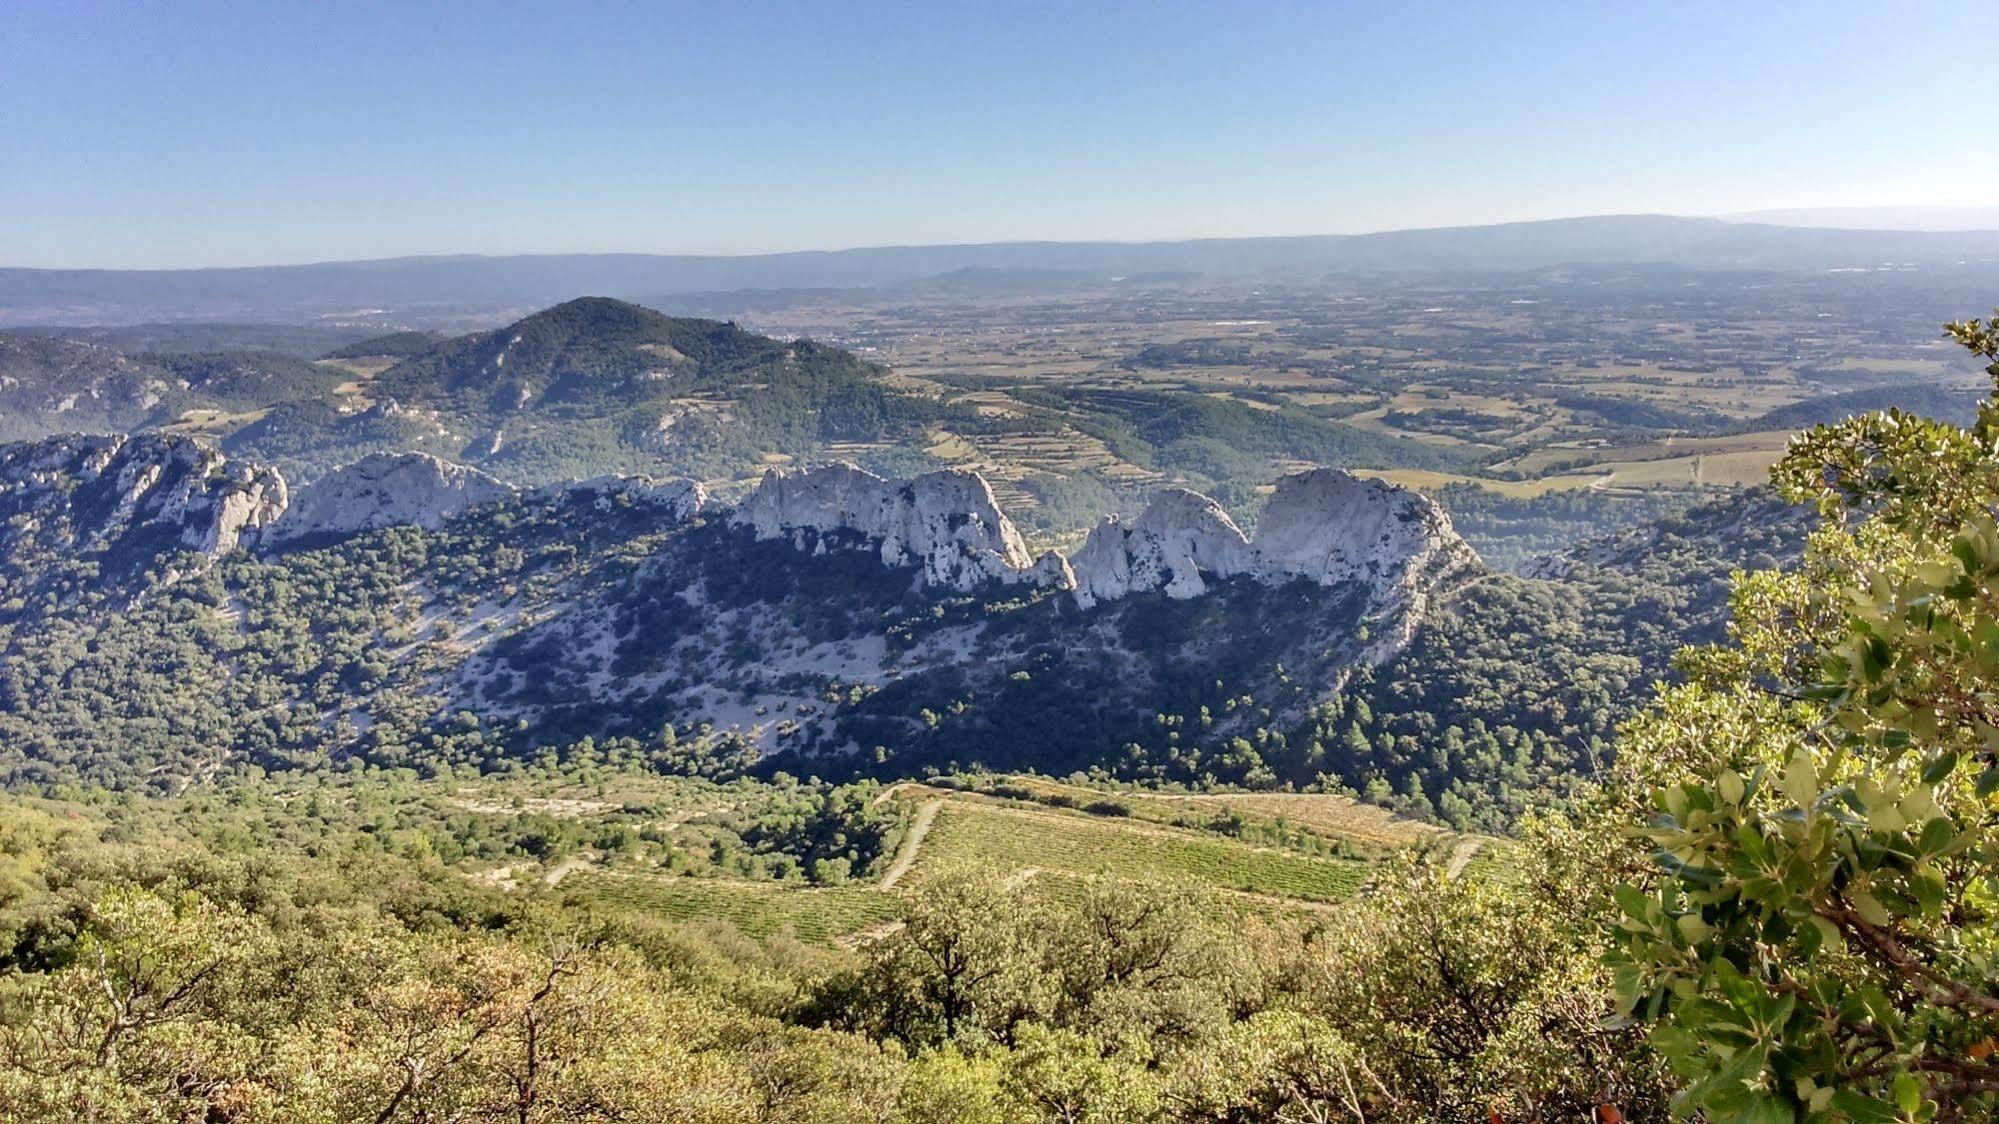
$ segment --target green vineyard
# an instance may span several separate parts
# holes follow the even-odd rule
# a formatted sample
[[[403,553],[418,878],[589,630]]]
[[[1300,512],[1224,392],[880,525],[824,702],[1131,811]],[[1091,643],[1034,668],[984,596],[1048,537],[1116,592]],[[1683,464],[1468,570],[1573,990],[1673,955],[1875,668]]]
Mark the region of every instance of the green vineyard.
[[[1269,846],[1171,825],[1163,816],[1212,809],[1182,798],[1144,802],[1145,816],[1107,816],[916,785],[898,798],[913,805],[935,804],[934,820],[898,857],[906,869],[891,890],[877,883],[815,886],[798,882],[578,869],[562,886],[572,900],[681,921],[719,921],[756,940],[787,934],[809,943],[826,945],[897,919],[905,895],[968,870],[991,875],[1055,900],[1073,900],[1093,877],[1181,884],[1195,891],[1215,914],[1319,911],[1354,898],[1369,878],[1380,852],[1368,847],[1359,857],[1339,857]],[[1445,836],[1430,829],[1410,830],[1385,819],[1367,825],[1383,851],[1401,828],[1403,845],[1433,846]],[[1339,804],[1294,797],[1279,806],[1287,813],[1319,811],[1341,817],[1338,828],[1363,819]],[[1324,837],[1348,837],[1330,821],[1311,824]],[[1480,868],[1495,862],[1496,854],[1477,855]]]
[[[679,921],[722,920],[747,936],[762,939],[788,932],[803,942],[830,944],[835,938],[894,918],[898,908],[897,896],[870,886],[806,887],[793,884],[715,878],[579,873],[566,882],[564,888],[580,900],[604,902],[622,909],[645,912]]]
[[[1315,902],[1338,902],[1350,898],[1365,881],[1370,864],[1287,853],[1128,821],[996,806],[965,800],[948,800],[941,809],[907,885],[968,866],[993,871],[1040,871],[1196,882],[1212,888]]]

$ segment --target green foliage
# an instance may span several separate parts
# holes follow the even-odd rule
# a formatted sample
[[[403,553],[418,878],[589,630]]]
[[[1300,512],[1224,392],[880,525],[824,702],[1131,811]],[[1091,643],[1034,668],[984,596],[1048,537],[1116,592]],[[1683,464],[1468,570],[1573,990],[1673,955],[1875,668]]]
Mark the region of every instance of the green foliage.
[[[349,343],[325,353],[322,359],[356,359],[380,357],[406,358],[427,352],[446,339],[442,334],[433,332],[403,331],[375,336]]]
[[[1099,419],[1114,448],[1123,448],[1137,463],[1189,470],[1220,481],[1240,474],[1239,456],[1278,457],[1331,465],[1377,467],[1451,468],[1453,458],[1433,447],[1409,439],[1389,437],[1321,418],[1295,405],[1263,410],[1245,403],[1186,391],[1107,390],[1072,392],[1063,397],[1064,403]],[[1258,478],[1269,475],[1258,460]]]
[[[584,297],[541,312],[503,329],[451,339],[424,349],[376,376],[369,392],[435,418],[460,436],[461,447],[443,451],[453,459],[477,461],[503,477],[536,482],[617,472],[663,471],[705,479],[746,474],[772,454],[809,457],[831,441],[883,441],[908,435],[927,422],[957,416],[948,406],[888,391],[878,383],[883,371],[842,350],[803,340],[787,343],[760,336],[727,323],[671,318],[621,301]]]
[[[683,922],[721,921],[744,935],[761,940],[785,934],[812,945],[823,945],[896,918],[899,904],[893,897],[867,885],[804,888],[780,882],[754,882],[725,878],[655,876],[632,873],[575,874],[563,881],[566,896],[579,904],[607,907]]]
[[[1518,573],[1528,561],[1547,556],[1629,526],[1655,521],[1689,507],[1697,495],[1660,489],[1633,493],[1584,488],[1551,491],[1520,499],[1476,484],[1452,484],[1433,492],[1433,497],[1449,513],[1454,529],[1476,548],[1485,562],[1494,568]]]
[[[825,981],[806,1016],[827,1025],[897,1042],[920,1056],[944,1055],[963,1074],[966,1057],[999,1054],[1001,1086],[1018,1099],[1043,1106],[1039,1118],[1215,1121],[1277,1119],[1566,1119],[1612,1103],[1634,1121],[1664,1118],[1663,1073],[1630,1031],[1605,1027],[1608,981],[1589,955],[1590,918],[1604,896],[1569,872],[1537,867],[1539,889],[1455,881],[1419,864],[1387,871],[1378,892],[1322,924],[1295,925],[1242,918],[1220,925],[1171,885],[1088,880],[1075,893],[1051,894],[1049,884],[963,875],[925,886],[907,905],[901,927],[867,948],[863,965]]]
[[[338,369],[281,353],[261,351],[135,353],[128,355],[59,338],[0,332],[0,440],[32,439],[56,433],[127,432],[173,422],[190,410],[244,412],[288,400],[323,396],[345,376]]]
[[[162,413],[169,417],[191,408],[216,408],[226,410],[250,410],[276,402],[322,398],[348,376],[337,368],[277,354],[250,352],[246,353],[172,353],[136,356],[136,360],[159,365],[170,387]]]
[[[838,870],[837,880],[879,873],[903,835],[902,805],[885,799],[878,783],[862,783],[802,791],[793,797],[767,804],[741,833],[746,843],[757,850],[794,856],[812,880],[821,881],[815,874],[823,867]]]
[[[1747,423],[1744,428],[1796,430],[1841,422],[1849,417],[1891,410],[1937,419],[1959,425],[1970,424],[1984,396],[1975,390],[1904,381],[1891,386],[1863,388],[1806,400],[1772,410]]]
[[[1817,499],[1830,518],[1797,572],[1746,581],[1736,595],[1736,645],[1688,657],[1697,682],[1671,693],[1628,733],[1625,756],[1649,784],[1657,816],[1642,835],[1656,851],[1657,877],[1621,890],[1616,960],[1624,1009],[1654,1027],[1652,1039],[1689,1083],[1680,1096],[1685,1107],[1735,1119],[1900,1121],[1984,1119],[1999,1106],[1999,921],[1993,896],[1999,857],[1991,841],[1992,795],[1999,786],[1999,717],[1990,688],[1999,676],[1999,450],[1999,396],[1970,430],[1890,412],[1818,429],[1797,442],[1775,476],[1796,497]],[[1999,343],[1988,323],[1951,325],[1952,335],[1999,370]]]
[[[1656,1120],[1661,1102],[1643,1059],[1573,1050],[1622,1040],[1595,1025],[1587,961],[1564,961],[1579,893],[1557,872],[1481,888],[1410,868],[1326,926],[1214,912],[1184,885],[1092,877],[1045,894],[1042,882],[967,873],[933,880],[907,899],[860,887],[790,892],[833,903],[864,892],[893,905],[852,954],[800,945],[775,927],[756,944],[719,919],[723,879],[654,879],[717,888],[713,906],[662,921],[652,901],[467,878],[424,843],[444,821],[407,817],[428,790],[384,777],[301,787],[225,786],[189,805],[145,800],[0,801],[0,928],[15,949],[0,980],[0,1118],[423,1121],[454,1117],[547,1121],[609,1117],[698,1121],[1123,1121],[1172,1124],[1259,1119],[1433,1120],[1437,1106],[1542,1116],[1614,1096],[1634,1120]],[[1510,1037],[1526,1026],[1560,1028],[1540,1043]],[[510,812],[449,812],[494,827]]]

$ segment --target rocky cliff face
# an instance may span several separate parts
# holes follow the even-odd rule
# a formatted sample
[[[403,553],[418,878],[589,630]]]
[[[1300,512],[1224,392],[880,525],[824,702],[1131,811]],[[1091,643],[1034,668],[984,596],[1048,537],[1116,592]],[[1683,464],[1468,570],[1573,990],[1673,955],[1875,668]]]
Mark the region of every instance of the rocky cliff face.
[[[674,522],[685,522],[704,509],[711,500],[701,483],[689,480],[658,480],[645,476],[620,476],[606,475],[574,483],[548,485],[535,491],[534,496],[566,503],[589,503],[597,510],[607,512],[623,506],[653,511]]]
[[[224,663],[229,652],[203,652],[188,695],[251,675],[232,699],[287,700],[303,747],[353,737],[375,722],[422,723],[469,711],[521,748],[592,736],[651,737],[665,726],[733,732],[759,752],[796,754],[803,769],[871,760],[905,770],[1002,763],[1058,770],[1116,762],[1134,744],[1164,755],[1162,716],[1212,715],[1185,759],[1190,770],[1227,757],[1232,738],[1295,729],[1357,669],[1404,647],[1455,570],[1475,558],[1432,504],[1415,494],[1325,471],[1281,481],[1252,539],[1213,501],[1188,491],[1165,491],[1135,520],[1106,522],[1071,561],[1050,553],[1035,561],[982,478],[957,471],[892,482],[849,466],[772,475],[734,512],[708,512],[697,484],[614,477],[520,493],[475,471],[421,456],[369,458],[303,490],[288,512],[282,480],[185,438],[110,436],[0,447],[0,623],[18,638],[76,608],[105,623],[145,597],[180,598],[185,611],[222,614],[253,652],[290,652],[296,639],[256,607],[286,574],[306,598],[324,569],[302,546],[397,523],[432,529],[431,550],[356,551],[382,579],[356,591],[382,629],[348,648],[342,681],[369,685],[335,700],[273,658]],[[269,547],[255,565],[215,567],[225,598],[183,582],[188,549],[214,554],[257,541]],[[449,564],[468,540],[519,543],[519,558],[474,568]],[[70,635],[50,630],[49,663],[18,682],[55,683],[67,674]],[[108,646],[129,654],[171,649],[185,637],[168,631]],[[136,628],[171,628],[182,614],[126,614]],[[1001,590],[1001,597],[912,596],[913,582],[933,591]],[[127,662],[98,677],[114,686],[152,665]],[[351,660],[394,646],[387,673]],[[120,718],[93,731],[95,744],[118,745]],[[248,724],[233,748],[270,744]]]
[[[1214,713],[1200,736],[1213,746],[1260,728],[1290,729],[1364,666],[1381,664],[1406,648],[1440,595],[1477,561],[1437,507],[1417,493],[1325,470],[1280,481],[1253,539],[1215,501],[1186,490],[1164,491],[1134,520],[1107,520],[1075,556],[1030,562],[1023,541],[977,474],[947,471],[898,482],[838,464],[808,472],[773,472],[734,510],[649,539],[645,562],[628,583],[589,590],[551,611],[522,610],[520,633],[467,656],[453,707],[537,723],[552,699],[577,698],[607,733],[659,726],[735,731],[762,753],[796,753],[813,768],[882,747],[900,762],[989,759],[997,745],[1047,763],[1101,762],[1112,747],[1155,744],[1161,714]],[[1008,589],[1016,595],[954,598],[951,591]],[[1236,710],[1226,700],[1245,697],[1260,705]],[[910,597],[911,585],[946,596]]]
[[[1075,577],[1075,599],[1084,608],[1137,591],[1164,589],[1168,596],[1185,599],[1207,591],[1203,573],[1220,579],[1251,571],[1254,555],[1246,536],[1217,502],[1185,489],[1172,489],[1159,494],[1129,527],[1113,515],[1105,517],[1070,561]]]
[[[347,535],[402,524],[431,530],[472,507],[517,496],[518,488],[476,469],[419,453],[376,454],[334,472],[302,490],[291,511],[265,534],[264,543],[278,548],[307,539]],[[677,523],[688,521],[709,502],[705,490],[696,481],[658,480],[643,476],[605,476],[579,482],[550,485],[533,491],[534,498],[566,504],[589,504],[604,513],[621,507],[641,510],[663,521]]]
[[[420,453],[375,454],[329,474],[302,490],[291,510],[265,536],[267,544],[277,546],[312,537],[351,534],[387,526],[411,525],[432,529],[470,506],[514,496],[514,487],[480,471]]]
[[[1071,559],[1077,603],[1085,608],[1135,592],[1162,590],[1170,597],[1187,598],[1206,592],[1208,580],[1245,576],[1270,585],[1301,579],[1327,587],[1355,581],[1371,588],[1376,606],[1417,596],[1434,580],[1476,563],[1476,553],[1452,530],[1448,518],[1434,502],[1419,493],[1334,469],[1316,469],[1283,478],[1265,509],[1255,539],[1250,541],[1214,500],[1181,489],[1162,492],[1128,528],[1112,516],[1095,528],[1082,549]]]
[[[1383,589],[1402,588],[1425,578],[1436,577],[1477,563],[1477,553],[1455,532],[1442,508],[1421,492],[1323,467],[1281,479],[1260,520],[1254,545],[1260,576],[1273,580],[1296,575],[1326,586],[1356,579]]]
[[[1128,525],[1108,515],[1074,556],[1031,559],[1017,530],[997,506],[988,483],[976,473],[949,469],[904,481],[887,480],[846,463],[798,473],[773,470],[730,518],[763,540],[790,538],[798,548],[819,552],[843,546],[878,550],[885,565],[919,567],[923,584],[964,591],[993,582],[1073,590],[1076,603],[1086,609],[1133,593],[1160,589],[1177,600],[1202,595],[1213,580],[1246,576],[1270,585],[1301,579],[1326,587],[1356,582],[1367,587],[1376,608],[1418,597],[1431,582],[1477,562],[1475,552],[1454,532],[1441,508],[1419,493],[1332,469],[1315,469],[1280,480],[1252,542],[1215,500],[1184,489],[1164,490]]]
[[[836,464],[800,473],[772,470],[730,518],[733,524],[751,529],[759,541],[790,537],[799,548],[820,551],[845,545],[877,550],[885,565],[918,567],[922,584],[964,591],[989,583],[1022,583],[1066,587],[1070,578],[1059,556],[1033,560],[1016,528],[998,507],[988,483],[976,473],[948,469],[903,481],[890,481],[849,464]]]
[[[228,457],[211,445],[178,435],[66,435],[0,446],[0,547],[90,553],[122,543],[157,554],[188,548],[214,558],[240,547],[285,548],[307,539],[339,537],[400,524],[432,530],[471,507],[516,496],[517,488],[480,471],[420,453],[377,454],[333,472],[293,495],[277,470]],[[686,523],[708,504],[706,492],[694,481],[608,476],[539,489],[534,496],[562,504],[588,504],[604,514],[623,508],[666,523]]]
[[[142,537],[155,549],[189,549],[213,558],[236,548],[243,537],[271,525],[285,512],[289,496],[285,482],[274,469],[229,462],[219,450],[190,438],[164,435],[98,436],[67,435],[0,448],[0,512],[10,517],[4,541],[11,547],[32,536],[48,547],[82,553],[106,550],[119,543]]]

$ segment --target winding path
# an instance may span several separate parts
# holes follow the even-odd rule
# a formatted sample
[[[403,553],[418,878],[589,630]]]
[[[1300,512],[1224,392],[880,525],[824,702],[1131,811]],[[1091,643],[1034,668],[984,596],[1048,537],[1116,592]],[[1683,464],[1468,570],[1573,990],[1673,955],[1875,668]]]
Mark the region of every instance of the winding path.
[[[1445,874],[1446,879],[1454,880],[1460,875],[1482,847],[1484,840],[1474,837],[1462,841],[1455,848]]]
[[[932,798],[922,803],[918,808],[910,829],[904,838],[894,861],[879,883],[879,888],[884,891],[893,889],[914,863],[921,843],[929,831],[942,803],[942,798]]]
[[[562,860],[555,866],[545,873],[543,880],[549,886],[557,885],[572,872],[590,865],[590,860],[583,856],[572,856]]]

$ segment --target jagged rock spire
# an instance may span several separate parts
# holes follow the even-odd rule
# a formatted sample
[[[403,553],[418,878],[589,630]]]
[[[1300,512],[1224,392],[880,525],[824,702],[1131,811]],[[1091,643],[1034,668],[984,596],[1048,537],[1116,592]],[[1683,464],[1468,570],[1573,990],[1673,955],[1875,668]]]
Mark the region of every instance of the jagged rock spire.
[[[0,506],[18,512],[61,508],[77,534],[76,550],[98,549],[141,526],[167,532],[177,545],[215,558],[236,548],[242,538],[274,522],[286,509],[290,495],[282,475],[269,467],[231,462],[216,448],[183,435],[64,435],[0,448]]]
[[[1206,580],[1246,575],[1269,584],[1302,579],[1329,586],[1349,581],[1367,582],[1382,596],[1412,590],[1425,575],[1452,570],[1475,561],[1475,552],[1452,530],[1447,516],[1431,499],[1417,492],[1335,469],[1318,468],[1283,478],[1263,511],[1254,540],[1248,539],[1215,500],[1180,488],[1160,493],[1129,527],[1107,516],[1072,559],[1077,603],[1085,608],[1134,592],[1162,589],[1171,597],[1193,597],[1207,590]]]
[[[844,461],[800,473],[773,468],[731,517],[731,523],[751,529],[760,541],[791,537],[800,546],[822,547],[846,533],[877,549],[885,565],[918,567],[923,584],[966,591],[991,582],[1069,587],[1068,568],[1057,555],[1034,560],[1014,524],[1000,510],[988,482],[977,472],[946,469],[902,481],[890,481]]]

